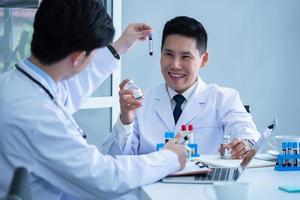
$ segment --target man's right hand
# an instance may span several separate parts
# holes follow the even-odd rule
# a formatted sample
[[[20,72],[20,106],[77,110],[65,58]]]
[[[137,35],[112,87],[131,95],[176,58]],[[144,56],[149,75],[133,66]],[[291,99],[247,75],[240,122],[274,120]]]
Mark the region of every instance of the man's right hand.
[[[164,149],[168,149],[168,150],[172,151],[178,155],[178,157],[180,165],[180,170],[181,170],[185,167],[186,161],[186,154],[187,150],[185,146],[185,145],[178,144],[178,138],[175,138],[166,143]]]
[[[128,25],[118,40],[115,41],[112,45],[117,51],[119,55],[123,54],[129,51],[137,41],[141,41],[145,40],[150,32],[152,32],[152,28],[147,24],[143,23],[133,23]]]
[[[124,87],[129,81],[127,78],[126,80],[122,81],[120,85],[119,86],[120,89],[119,94],[119,99],[121,112],[120,117],[121,122],[126,125],[132,123],[134,118],[136,109],[137,109],[142,106],[142,104],[141,100],[137,100],[132,96],[132,92],[129,90],[125,90]]]

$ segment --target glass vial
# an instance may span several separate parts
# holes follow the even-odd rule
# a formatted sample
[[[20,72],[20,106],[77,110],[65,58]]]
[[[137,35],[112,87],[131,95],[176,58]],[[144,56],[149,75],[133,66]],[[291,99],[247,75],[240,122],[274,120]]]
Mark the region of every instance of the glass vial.
[[[223,138],[223,140],[220,146],[220,155],[222,159],[231,159],[231,150],[229,146],[230,140],[230,135],[224,135]]]
[[[129,90],[131,90],[133,93],[133,97],[136,99],[141,99],[143,97],[143,93],[141,89],[139,88],[137,84],[132,81],[134,80],[130,80],[124,87],[124,89]]]

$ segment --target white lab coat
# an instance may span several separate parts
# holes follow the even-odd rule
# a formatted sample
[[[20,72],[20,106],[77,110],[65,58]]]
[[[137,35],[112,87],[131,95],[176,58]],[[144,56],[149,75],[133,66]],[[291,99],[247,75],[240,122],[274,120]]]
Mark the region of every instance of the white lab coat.
[[[192,124],[194,129],[193,137],[194,143],[198,144],[200,154],[204,154],[217,153],[224,134],[228,134],[234,137],[245,139],[250,139],[256,142],[260,136],[252,119],[251,115],[247,113],[237,91],[229,88],[220,87],[215,84],[207,84],[198,77],[198,82],[194,91],[188,101],[176,125],[175,124],[169,95],[165,84],[161,84],[153,87],[146,91],[144,97],[143,106],[137,110],[133,126],[133,131],[130,126],[126,128],[122,127],[120,120],[116,124],[112,133],[104,141],[102,147],[103,153],[115,155],[126,154],[143,154],[156,151],[156,143],[164,143],[164,133],[167,131],[179,132],[182,124]]]
[[[0,184],[0,199],[6,195],[15,168],[22,166],[28,168],[30,175],[30,186],[35,200],[81,199],[85,200],[94,199],[109,199],[125,193],[142,185],[156,181],[170,173],[179,169],[178,155],[166,149],[163,152],[140,156],[122,156],[115,158],[102,155],[95,146],[87,144],[86,140],[82,138],[78,131],[62,111],[50,99],[45,91],[18,70],[14,69],[0,76],[0,169],[1,173]],[[71,114],[77,111],[79,107],[92,93],[112,72],[118,66],[117,62],[108,50],[104,49],[99,49],[93,62],[83,72],[69,80],[63,81],[58,84],[54,95],[58,102],[72,118]],[[51,91],[46,81],[22,62],[18,65]]]

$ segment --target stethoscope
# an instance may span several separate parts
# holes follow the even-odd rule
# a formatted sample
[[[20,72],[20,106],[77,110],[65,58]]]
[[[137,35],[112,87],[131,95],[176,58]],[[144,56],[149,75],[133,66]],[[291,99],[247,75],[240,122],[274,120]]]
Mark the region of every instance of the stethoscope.
[[[21,68],[16,64],[15,66],[17,70],[18,70],[32,81],[35,83],[45,91],[55,105],[62,111],[65,116],[71,123],[74,128],[79,132],[82,137],[86,139],[87,137],[84,131],[78,127],[76,123],[74,121],[69,115],[70,114],[66,113],[65,109],[61,107],[49,90],[41,83],[37,80],[31,76],[31,75]]]

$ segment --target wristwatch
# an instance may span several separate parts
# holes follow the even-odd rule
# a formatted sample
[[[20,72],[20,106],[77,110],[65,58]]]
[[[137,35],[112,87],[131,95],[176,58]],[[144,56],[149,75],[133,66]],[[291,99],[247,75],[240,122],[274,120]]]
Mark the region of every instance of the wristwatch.
[[[108,44],[110,45],[107,45],[107,47],[114,57],[119,60],[120,58],[120,56],[112,45]]]

